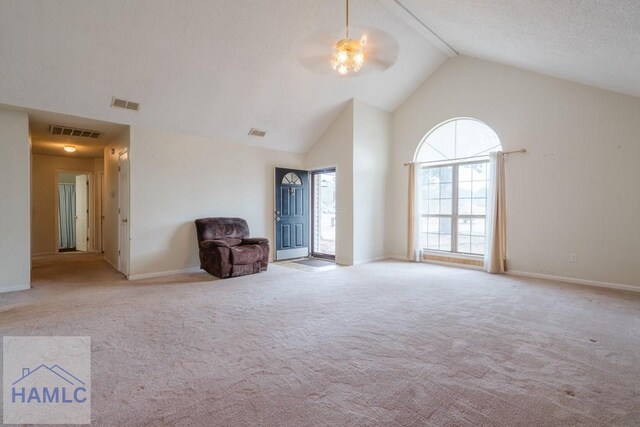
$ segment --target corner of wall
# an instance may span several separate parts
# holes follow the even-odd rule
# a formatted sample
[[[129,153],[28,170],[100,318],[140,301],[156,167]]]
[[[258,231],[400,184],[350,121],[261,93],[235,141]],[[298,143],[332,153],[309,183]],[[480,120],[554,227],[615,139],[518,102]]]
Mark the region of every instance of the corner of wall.
[[[104,149],[104,188],[103,192],[104,204],[103,210],[105,215],[103,237],[104,256],[108,263],[115,267],[118,267],[118,244],[119,236],[118,213],[118,197],[119,193],[118,182],[118,158],[119,152],[129,149],[130,145],[131,131],[131,126],[127,128],[114,137]]]
[[[30,218],[31,202],[30,182],[31,156],[29,133],[29,119],[27,113],[14,111],[0,110],[0,178],[3,182],[2,199],[0,206],[0,233],[1,237],[0,242],[0,292],[8,292],[30,288],[31,262],[31,222]]]

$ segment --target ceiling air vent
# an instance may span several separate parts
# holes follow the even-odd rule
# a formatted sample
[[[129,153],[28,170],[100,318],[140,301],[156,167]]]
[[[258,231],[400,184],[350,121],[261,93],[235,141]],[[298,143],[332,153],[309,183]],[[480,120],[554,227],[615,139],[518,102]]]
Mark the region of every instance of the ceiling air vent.
[[[125,100],[123,99],[113,97],[112,100],[111,107],[116,108],[120,108],[135,111],[139,111],[139,103],[134,102]]]
[[[50,135],[64,136],[81,137],[85,138],[98,139],[102,137],[103,133],[99,131],[83,129],[75,128],[68,127],[59,125],[50,125]]]
[[[266,132],[255,128],[252,128],[249,133],[248,135],[252,136],[263,137],[266,135]]]

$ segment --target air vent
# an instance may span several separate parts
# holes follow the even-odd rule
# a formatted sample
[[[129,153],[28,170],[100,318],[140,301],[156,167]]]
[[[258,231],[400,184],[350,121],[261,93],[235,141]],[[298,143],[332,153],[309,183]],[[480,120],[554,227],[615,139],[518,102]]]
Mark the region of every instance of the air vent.
[[[98,139],[102,137],[103,133],[99,131],[83,129],[74,128],[58,125],[50,125],[50,135],[66,136],[79,137],[85,138]]]
[[[120,108],[135,111],[139,111],[139,103],[134,102],[125,100],[123,99],[113,97],[112,100],[111,107],[116,108]]]
[[[255,128],[252,128],[249,133],[248,135],[252,136],[263,137],[266,135],[266,132]]]

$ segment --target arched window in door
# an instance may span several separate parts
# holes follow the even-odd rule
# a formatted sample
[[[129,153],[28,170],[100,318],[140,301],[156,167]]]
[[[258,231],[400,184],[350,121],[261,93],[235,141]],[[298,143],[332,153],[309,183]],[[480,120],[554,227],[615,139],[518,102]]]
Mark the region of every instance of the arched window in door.
[[[459,118],[447,121],[437,126],[427,133],[416,150],[414,161],[420,163],[421,171],[421,198],[418,204],[420,211],[420,247],[426,251],[439,251],[482,256],[485,250],[487,187],[488,189],[488,153],[502,149],[498,136],[489,126],[479,120],[468,118]]]
[[[302,181],[299,176],[295,173],[293,172],[289,172],[283,177],[282,182],[283,185],[288,185],[301,186],[303,185]]]

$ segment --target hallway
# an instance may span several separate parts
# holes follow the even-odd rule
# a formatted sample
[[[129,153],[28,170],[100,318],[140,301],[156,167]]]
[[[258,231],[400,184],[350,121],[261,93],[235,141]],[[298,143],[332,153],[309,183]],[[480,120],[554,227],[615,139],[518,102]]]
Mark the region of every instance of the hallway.
[[[126,282],[125,277],[105,261],[102,254],[74,252],[42,256],[32,257],[32,288],[36,289],[44,287],[53,288],[72,286],[91,286],[103,283]]]

